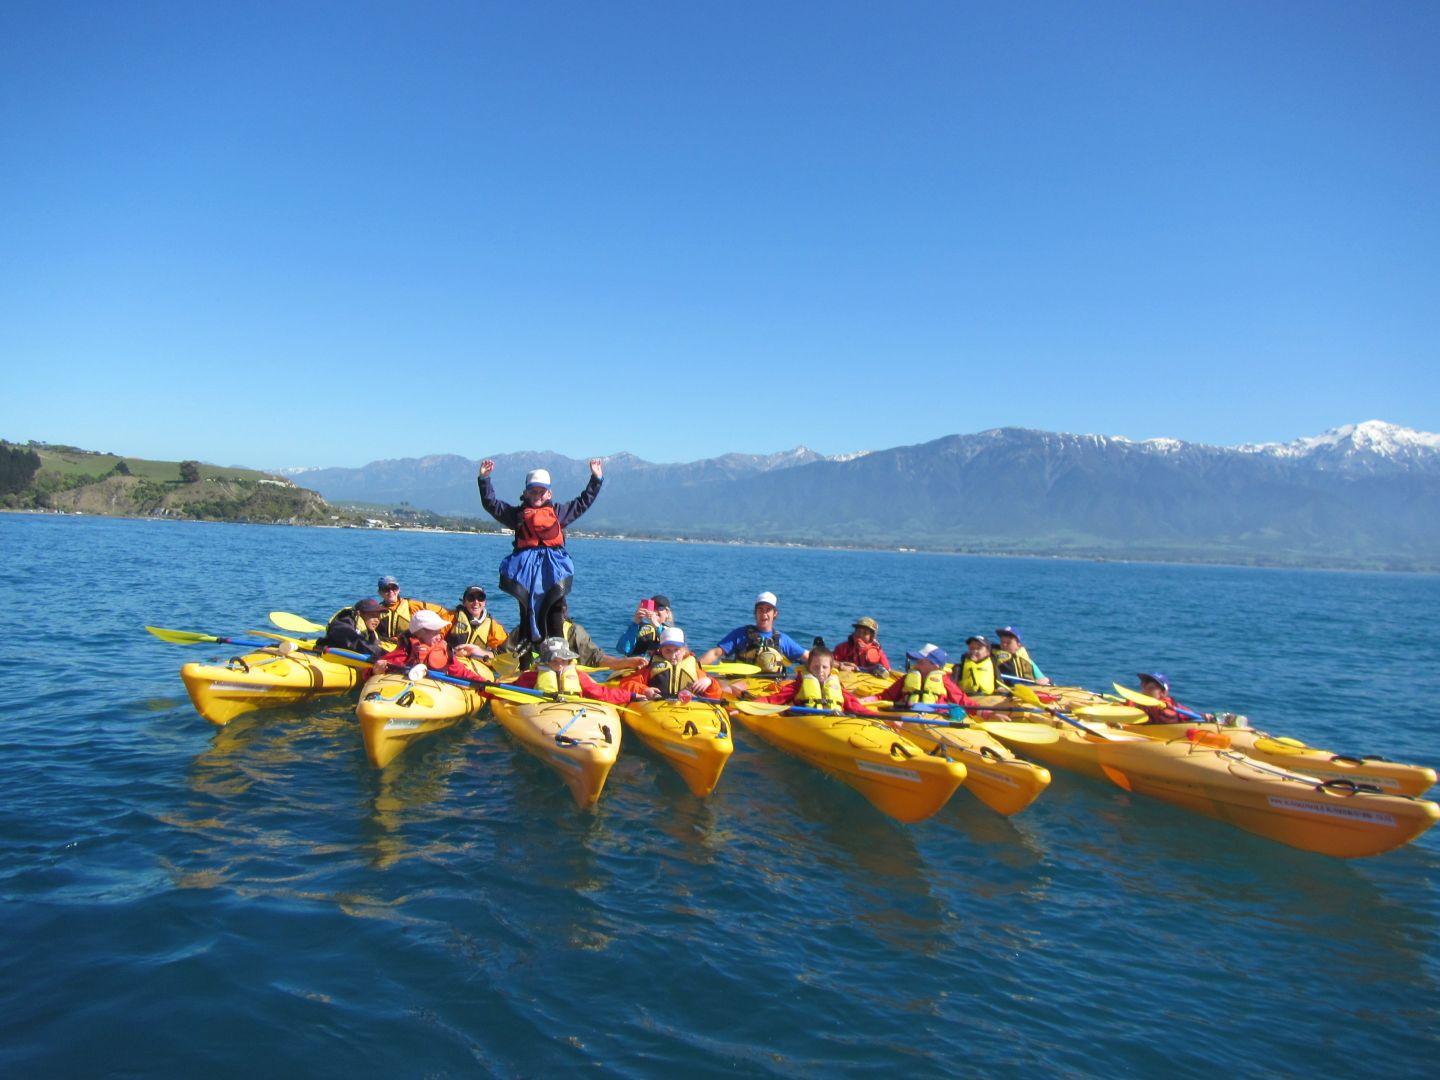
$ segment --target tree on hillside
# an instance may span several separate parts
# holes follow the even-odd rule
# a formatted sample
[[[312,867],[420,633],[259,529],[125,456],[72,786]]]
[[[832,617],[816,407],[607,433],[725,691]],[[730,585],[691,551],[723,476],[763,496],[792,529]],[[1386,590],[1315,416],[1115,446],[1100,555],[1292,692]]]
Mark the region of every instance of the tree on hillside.
[[[197,483],[200,479],[200,471],[199,462],[192,460],[181,461],[179,468],[180,470],[180,478],[183,483]]]
[[[0,495],[17,493],[29,488],[41,465],[41,458],[33,450],[7,445],[0,445]]]
[[[125,460],[121,459],[112,468],[112,474],[119,476],[128,476],[132,475],[130,468]]]

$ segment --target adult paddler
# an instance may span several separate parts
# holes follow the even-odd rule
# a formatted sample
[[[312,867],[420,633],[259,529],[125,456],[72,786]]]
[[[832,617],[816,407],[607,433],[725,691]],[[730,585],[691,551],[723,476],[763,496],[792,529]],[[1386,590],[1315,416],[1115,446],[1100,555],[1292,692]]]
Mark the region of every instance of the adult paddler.
[[[460,603],[450,616],[451,627],[445,639],[456,656],[470,656],[486,661],[493,659],[495,652],[505,644],[508,636],[505,627],[487,611],[487,595],[483,586],[471,584],[463,591]]]
[[[873,617],[865,616],[856,620],[852,627],[852,633],[834,649],[835,666],[840,670],[859,671],[869,674],[886,675],[891,670],[890,661],[878,639],[878,623]]]
[[[714,647],[706,651],[700,658],[701,666],[712,664],[723,657],[742,662],[754,664],[766,672],[772,673],[781,671],[787,661],[802,662],[808,660],[809,652],[784,633],[774,628],[778,612],[778,601],[774,592],[764,591],[757,595],[754,607],[754,622],[731,631]]]
[[[478,481],[482,506],[496,521],[515,532],[512,551],[500,564],[500,587],[515,598],[519,606],[519,628],[533,641],[543,641],[549,610],[571,590],[575,566],[565,548],[565,529],[587,511],[600,492],[603,476],[603,464],[599,458],[589,460],[591,478],[579,496],[567,502],[554,503],[549,471],[537,468],[527,474],[519,507],[496,498],[490,478],[495,463],[489,458],[480,463]]]
[[[323,650],[332,648],[366,654],[372,659],[377,659],[387,651],[390,642],[382,642],[377,630],[387,610],[378,600],[367,598],[359,600],[353,607],[343,609],[330,620],[325,633],[317,642],[317,648]]]
[[[449,613],[444,606],[401,596],[399,583],[393,575],[383,575],[377,581],[377,593],[384,610],[379,623],[374,629],[380,640],[384,642],[395,642],[408,627],[414,614],[421,610],[429,610],[448,618]],[[343,609],[335,614],[339,616],[353,609]]]
[[[1023,644],[1020,629],[1011,625],[996,629],[1000,649],[994,650],[997,672],[1002,677],[1009,676],[1020,682],[1050,685],[1050,681],[1033,661]]]

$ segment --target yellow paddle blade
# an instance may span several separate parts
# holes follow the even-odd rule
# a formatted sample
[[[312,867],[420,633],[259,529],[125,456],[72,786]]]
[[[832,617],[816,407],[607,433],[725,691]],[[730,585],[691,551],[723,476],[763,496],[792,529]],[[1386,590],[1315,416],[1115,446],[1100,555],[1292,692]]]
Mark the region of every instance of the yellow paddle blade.
[[[271,622],[280,629],[293,633],[308,634],[324,634],[327,628],[295,614],[282,611],[272,611],[267,615]]]
[[[161,628],[147,625],[145,629],[159,639],[168,643],[179,644],[216,643],[220,640],[217,636],[199,633]]]
[[[990,721],[982,721],[972,725],[990,734],[1010,741],[1040,745],[1057,742],[1060,737],[1058,731],[1048,725],[1016,722]]]
[[[1164,707],[1164,703],[1154,698],[1129,689],[1117,683],[1112,683],[1113,688],[1121,697],[1134,704],[1146,707]]]
[[[1150,717],[1141,709],[1125,705],[1105,704],[1096,704],[1076,707],[1072,714],[1081,719],[1105,723],[1126,724],[1134,724],[1145,723]]]
[[[737,700],[732,703],[736,710],[748,715],[763,716],[777,715],[785,712],[789,709],[790,705],[741,700]]]
[[[1298,755],[1304,753],[1308,748],[1300,741],[1289,738],[1260,737],[1256,739],[1254,746],[1256,750],[1262,753],[1281,755]]]
[[[299,638],[258,630],[247,630],[245,633],[283,642],[290,642],[301,648],[308,649],[314,649],[317,641],[312,638]]]
[[[1014,697],[1030,705],[1044,707],[1045,705],[1033,689],[1027,685],[1021,684],[1015,684],[1011,689]]]
[[[762,669],[756,665],[740,662],[722,662],[705,666],[703,670],[708,673],[729,676],[744,676],[762,674]]]

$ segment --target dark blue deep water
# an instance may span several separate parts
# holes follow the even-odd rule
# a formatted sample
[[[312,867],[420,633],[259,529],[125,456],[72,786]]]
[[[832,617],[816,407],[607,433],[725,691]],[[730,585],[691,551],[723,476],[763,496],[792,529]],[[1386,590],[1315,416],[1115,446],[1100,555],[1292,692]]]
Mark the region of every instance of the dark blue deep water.
[[[939,816],[917,827],[893,824],[848,789],[744,736],[715,796],[697,801],[657,759],[628,742],[596,814],[577,813],[558,781],[484,717],[418,746],[381,774],[367,765],[348,700],[257,715],[219,731],[193,713],[176,670],[225,648],[166,646],[142,632],[144,623],[225,633],[262,625],[272,607],[321,617],[395,572],[408,594],[451,601],[470,580],[494,584],[501,538],[0,515],[9,600],[0,612],[7,697],[0,722],[0,1074],[537,1075],[561,1068],[626,1074],[964,1074],[1013,1066],[1063,1075],[1429,1075],[1440,1050],[1440,831],[1385,857],[1349,862],[1309,855],[1062,773],[1032,809],[1007,821],[961,792]],[[666,591],[693,640],[704,644],[743,620],[758,588],[779,592],[783,628],[838,641],[855,615],[876,615],[892,657],[929,639],[955,648],[969,631],[1014,622],[1025,628],[1035,657],[1056,680],[1104,686],[1145,667],[1166,670],[1187,703],[1247,713],[1256,725],[1334,748],[1440,762],[1440,578],[579,540],[573,612],[604,644],[614,640],[639,595]]]

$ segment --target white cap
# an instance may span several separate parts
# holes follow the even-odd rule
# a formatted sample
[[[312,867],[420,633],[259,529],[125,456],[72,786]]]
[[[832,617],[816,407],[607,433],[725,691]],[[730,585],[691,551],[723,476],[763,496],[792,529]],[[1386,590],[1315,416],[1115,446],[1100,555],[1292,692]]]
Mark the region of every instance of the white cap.
[[[758,594],[755,601],[756,604],[767,604],[778,609],[778,601],[776,596],[773,592],[765,591]]]
[[[662,629],[659,640],[659,646],[674,645],[679,645],[683,646],[685,643],[685,636],[684,632],[681,628],[673,626],[668,626]]]
[[[444,620],[436,613],[430,610],[422,609],[414,614],[409,621],[409,626],[414,629],[433,630],[441,630],[444,626]]]
[[[525,483],[525,487],[538,486],[542,486],[547,488],[551,487],[551,476],[547,469],[537,469],[531,471],[526,474]]]

